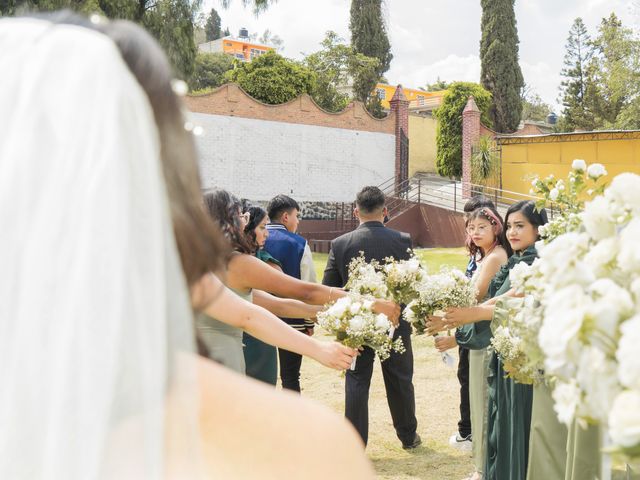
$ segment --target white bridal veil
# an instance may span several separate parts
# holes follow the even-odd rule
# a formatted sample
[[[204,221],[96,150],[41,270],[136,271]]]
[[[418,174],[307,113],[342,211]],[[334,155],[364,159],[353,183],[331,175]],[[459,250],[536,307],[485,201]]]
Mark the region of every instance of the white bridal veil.
[[[149,100],[126,66],[114,44],[104,35],[76,26],[63,26],[36,19],[0,19],[0,309],[0,479],[99,479],[196,478],[200,473],[195,371],[190,362],[194,347],[190,305],[176,248],[159,157],[158,135]]]

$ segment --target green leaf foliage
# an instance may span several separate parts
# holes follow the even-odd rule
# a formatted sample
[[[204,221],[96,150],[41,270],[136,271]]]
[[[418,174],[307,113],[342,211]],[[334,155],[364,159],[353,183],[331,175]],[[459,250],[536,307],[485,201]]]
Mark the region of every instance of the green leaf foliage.
[[[518,60],[518,46],[519,42],[514,9],[514,0],[481,0],[482,9],[480,53],[481,65],[481,85],[493,95],[493,103],[491,109],[491,116],[496,131],[504,133],[513,132],[517,130],[521,117],[522,110],[521,93],[524,81]]]
[[[304,93],[312,94],[316,84],[316,74],[305,66],[298,62],[284,58],[272,50],[250,62],[235,61],[235,68],[226,73],[227,79],[238,84],[246,92],[254,98],[267,104],[278,104],[285,103]]]
[[[436,147],[437,145],[436,166],[438,174],[449,177],[461,178],[462,172],[462,113],[470,96],[472,95],[481,113],[481,123],[490,128],[492,124],[489,114],[491,105],[491,94],[478,84],[467,82],[454,82],[449,87],[441,105],[434,113],[437,120]]]
[[[367,57],[358,53],[334,32],[328,31],[322,43],[322,49],[305,57],[304,64],[316,74],[317,80],[312,96],[318,105],[329,112],[340,112],[348,105],[350,98],[348,94],[340,91],[340,87],[347,86],[350,80],[357,84],[377,77],[376,73],[379,63],[378,59]]]
[[[225,74],[234,68],[234,60],[232,56],[222,53],[209,53],[199,52],[196,57],[194,71],[189,82],[190,90],[200,90],[210,88],[216,88],[227,82]]]

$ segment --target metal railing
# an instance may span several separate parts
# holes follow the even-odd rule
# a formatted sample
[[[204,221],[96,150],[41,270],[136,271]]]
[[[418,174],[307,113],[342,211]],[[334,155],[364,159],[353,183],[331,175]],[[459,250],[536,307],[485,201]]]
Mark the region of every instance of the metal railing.
[[[389,179],[378,186],[385,194],[387,198],[386,206],[389,212],[389,218],[399,215],[415,204],[425,204],[447,209],[456,212],[463,212],[466,201],[473,196],[480,194],[492,200],[500,212],[505,213],[509,206],[521,200],[539,200],[535,196],[478,184],[464,183],[451,180],[418,178],[414,177],[396,185],[395,178]]]

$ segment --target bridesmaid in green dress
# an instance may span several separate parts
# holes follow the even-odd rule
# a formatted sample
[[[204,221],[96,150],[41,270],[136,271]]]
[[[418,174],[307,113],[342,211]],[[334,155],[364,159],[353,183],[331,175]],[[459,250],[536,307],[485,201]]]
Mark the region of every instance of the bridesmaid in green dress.
[[[506,262],[512,252],[504,233],[504,223],[498,212],[494,208],[482,207],[471,212],[468,217],[466,226],[467,238],[467,249],[477,265],[470,280],[477,290],[477,298],[479,302],[487,299],[490,282],[495,275]],[[467,341],[474,324],[469,324],[458,328],[454,337],[442,335],[435,338],[436,348],[440,351],[459,346],[469,349],[469,398],[473,439],[472,447],[475,471],[468,479],[478,480],[483,477],[484,467],[487,400],[487,372],[488,359],[487,348],[488,344],[472,344]],[[435,333],[428,329],[426,333]]]
[[[507,377],[500,359],[493,351],[489,360],[488,379],[487,444],[485,460],[485,478],[491,480],[518,480],[526,478],[529,447],[533,390],[532,386],[517,383]],[[538,239],[538,227],[548,222],[545,210],[536,211],[534,201],[522,201],[511,206],[508,210],[505,218],[507,237],[514,253],[493,279],[489,288],[490,300],[479,306],[475,307],[448,310],[443,320],[449,328],[458,327],[464,324],[474,324],[467,341],[487,345],[491,338],[490,321],[493,315],[496,298],[510,291],[509,271],[519,262],[532,263],[536,257],[535,243]]]
[[[266,343],[245,332],[243,333],[244,355],[247,376],[275,386],[277,382],[277,349],[273,346]],[[282,271],[280,262],[262,248],[268,236],[267,224],[269,219],[265,210],[259,206],[250,206],[245,209],[245,213],[249,213],[248,223],[244,230],[245,234],[254,248],[256,257],[260,259],[272,267]]]

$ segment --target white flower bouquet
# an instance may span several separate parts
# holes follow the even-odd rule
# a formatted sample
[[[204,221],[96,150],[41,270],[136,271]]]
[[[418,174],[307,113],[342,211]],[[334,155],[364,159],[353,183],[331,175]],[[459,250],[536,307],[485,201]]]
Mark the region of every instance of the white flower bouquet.
[[[582,222],[579,215],[584,208],[585,201],[593,198],[604,191],[604,182],[600,182],[601,178],[608,174],[603,165],[595,163],[588,166],[584,160],[577,159],[572,162],[572,168],[567,179],[557,179],[552,175],[542,179],[536,176],[532,181],[531,194],[541,198],[537,202],[537,208],[545,208],[554,213],[553,217],[547,225],[541,226],[539,232],[542,238],[548,242],[560,235],[567,232],[579,230]]]
[[[476,289],[461,270],[443,268],[439,274],[424,276],[420,284],[416,286],[418,293],[417,297],[409,302],[403,313],[403,318],[413,324],[417,334],[424,333],[426,325],[427,317],[451,307],[468,307],[476,304]]]
[[[640,344],[640,269],[640,176],[627,173],[617,176],[603,194],[588,202],[579,217],[581,225],[579,231],[571,231],[538,248],[540,259],[533,264],[534,275],[524,282],[524,288],[529,288],[538,302],[541,321],[538,340],[546,376],[554,377],[555,384],[553,395],[556,413],[561,421],[569,423],[575,419],[602,424],[611,436],[614,449],[631,458],[640,459],[640,358],[636,352]]]
[[[538,208],[551,207],[555,210],[555,215],[549,223],[538,229],[543,240],[537,244],[538,250],[557,239],[552,248],[558,252],[557,265],[537,261],[531,266],[519,262],[510,272],[511,285],[522,298],[514,298],[498,300],[492,326],[493,333],[492,346],[500,356],[508,376],[520,383],[528,384],[537,383],[543,379],[543,354],[538,339],[544,312],[542,299],[557,283],[544,280],[552,275],[561,283],[572,282],[575,275],[584,277],[587,282],[592,277],[581,265],[574,269],[576,256],[568,252],[585,253],[588,247],[585,237],[573,235],[562,236],[567,233],[579,232],[582,227],[581,213],[584,209],[585,201],[602,193],[605,186],[598,181],[608,173],[600,163],[587,166],[585,160],[574,160],[571,171],[566,179],[556,179],[552,174],[545,179],[535,178],[532,183],[533,187],[531,193],[543,198],[537,202]]]
[[[504,369],[508,376],[518,383],[529,384],[535,384],[544,379],[541,372],[542,364],[542,355],[538,343],[538,333],[541,321],[535,314],[537,310],[533,296],[528,295],[524,297],[506,297],[497,301],[491,327],[493,334],[491,341],[492,346],[502,360]]]
[[[339,299],[317,315],[318,324],[328,332],[335,336],[336,340],[345,345],[354,348],[369,346],[376,352],[382,362],[386,360],[392,351],[403,353],[405,349],[401,338],[392,340],[393,331],[392,324],[384,314],[375,314],[372,310],[373,301],[356,297],[351,295]],[[352,369],[356,366],[354,361]]]
[[[382,267],[382,271],[387,289],[391,298],[397,303],[406,305],[419,296],[419,290],[422,286],[421,283],[426,275],[426,271],[421,265],[419,260],[414,255],[410,259],[398,261],[390,257],[385,259],[385,263]]]
[[[345,287],[349,291],[362,296],[383,299],[389,299],[389,292],[386,285],[384,275],[381,270],[381,267],[377,261],[373,260],[367,263],[364,257],[364,253],[361,251],[359,256],[352,259],[349,265],[349,279]]]

